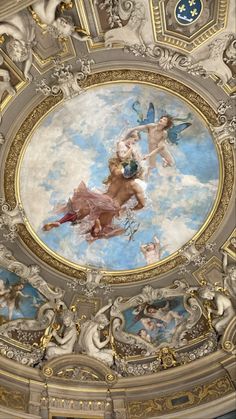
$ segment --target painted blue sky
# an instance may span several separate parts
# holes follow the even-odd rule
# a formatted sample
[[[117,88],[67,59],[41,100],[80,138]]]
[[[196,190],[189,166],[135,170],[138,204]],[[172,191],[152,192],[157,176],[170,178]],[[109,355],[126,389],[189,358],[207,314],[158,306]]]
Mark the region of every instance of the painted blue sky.
[[[19,304],[19,308],[14,308],[12,320],[23,318],[28,318],[32,319],[36,317],[39,306],[43,304],[47,300],[30,284],[26,282],[24,287],[21,291],[25,297],[19,297],[20,302]],[[12,285],[22,282],[20,278],[15,274],[7,270],[0,268],[0,284],[2,288],[9,290]],[[5,317],[8,321],[8,308],[6,303],[5,305],[5,300],[4,295],[0,299],[0,316]]]
[[[149,334],[152,343],[158,346],[159,345],[164,342],[171,342],[171,339],[175,331],[176,325],[180,319],[177,321],[173,318],[167,323],[161,321],[161,320],[150,317],[150,320],[157,326],[151,330],[144,325],[140,319],[144,318],[148,318],[144,313],[143,315],[141,311],[139,316],[138,314],[137,307],[133,307],[128,309],[123,312],[125,322],[124,331],[130,334],[136,335],[142,330],[146,330],[147,334]],[[187,318],[189,315],[185,309],[183,303],[183,297],[176,297],[174,298],[170,298],[166,300],[157,300],[150,306],[157,308],[163,308],[167,304],[169,305],[167,312],[171,310],[181,316],[182,316],[182,319]]]
[[[162,248],[162,259],[174,252],[192,238],[202,225],[211,211],[217,192],[219,173],[218,157],[210,134],[204,122],[192,108],[175,96],[156,88],[147,85],[127,83],[116,83],[90,89],[83,94],[65,103],[46,118],[36,130],[26,151],[20,171],[20,190],[21,200],[30,224],[41,240],[53,251],[72,262],[82,265],[88,265],[110,270],[124,270],[138,268],[147,264],[140,249],[141,245],[152,241],[154,234],[159,238]],[[43,224],[59,218],[54,211],[55,204],[66,202],[82,179],[89,188],[97,192],[105,192],[106,188],[102,181],[109,175],[108,160],[115,154],[117,141],[126,129],[137,125],[137,115],[132,107],[135,100],[139,100],[145,116],[150,101],[155,105],[156,120],[165,112],[175,117],[182,118],[191,113],[190,121],[193,125],[181,133],[178,146],[169,144],[169,149],[175,160],[175,167],[165,169],[159,156],[157,160],[157,167],[147,181],[142,183],[146,196],[146,207],[134,213],[134,220],[139,229],[131,242],[126,235],[96,241],[89,245],[86,241],[78,226],[74,227],[67,223],[47,233],[42,231]],[[142,133],[139,145],[142,154],[146,154],[148,149],[147,133]],[[122,218],[115,221],[118,226],[125,222]]]

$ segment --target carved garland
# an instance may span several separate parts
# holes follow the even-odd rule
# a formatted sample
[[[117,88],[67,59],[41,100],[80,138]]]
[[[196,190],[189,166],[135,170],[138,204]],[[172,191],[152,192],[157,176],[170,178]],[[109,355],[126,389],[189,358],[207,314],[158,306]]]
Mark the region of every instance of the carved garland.
[[[178,81],[162,75],[144,71],[128,70],[118,70],[91,74],[82,87],[88,87],[109,82],[126,81],[149,83],[173,92],[184,99],[187,98],[193,106],[200,110],[204,118],[213,126],[218,126],[217,115],[207,102],[193,90]],[[4,181],[5,197],[12,209],[17,205],[15,193],[16,183],[16,172],[17,162],[23,146],[28,136],[31,132],[38,121],[62,100],[62,95],[56,96],[48,96],[32,111],[22,124],[13,141],[8,155],[6,160]],[[197,245],[204,245],[220,225],[227,210],[232,194],[234,177],[233,172],[234,165],[233,158],[233,153],[231,145],[226,140],[219,145],[222,156],[225,175],[223,182],[222,194],[217,207],[203,230],[197,240]],[[103,277],[106,283],[127,283],[137,281],[143,281],[172,270],[181,265],[186,259],[180,254],[171,259],[164,261],[155,267],[144,271],[134,272],[129,272],[124,274],[110,273],[106,273]],[[56,259],[49,254],[34,241],[24,225],[20,225],[18,228],[19,235],[27,247],[31,249],[41,260],[64,274],[74,278],[84,278],[84,271],[73,268],[65,263]]]

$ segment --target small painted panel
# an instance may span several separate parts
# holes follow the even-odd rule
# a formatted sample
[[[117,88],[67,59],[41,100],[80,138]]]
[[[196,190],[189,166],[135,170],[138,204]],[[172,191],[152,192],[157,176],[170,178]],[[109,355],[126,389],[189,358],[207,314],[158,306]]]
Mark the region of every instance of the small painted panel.
[[[189,316],[188,312],[185,309],[183,303],[183,297],[168,298],[165,301],[161,300],[157,300],[152,304],[145,303],[132,308],[127,309],[123,313],[125,321],[124,331],[127,333],[139,336],[146,341],[153,344],[154,346],[158,346],[162,344],[171,344],[172,338],[175,332],[176,326]]]
[[[26,145],[19,169],[19,201],[23,207],[28,220],[27,228],[40,244],[54,256],[83,267],[89,265],[103,270],[116,271],[135,269],[155,264],[174,253],[196,234],[208,218],[217,196],[219,177],[219,163],[216,149],[209,131],[197,112],[177,96],[149,85],[119,82],[91,88],[81,95],[65,103],[44,119]]]
[[[200,16],[202,9],[202,1],[200,0],[181,0],[176,4],[175,15],[176,19],[180,24],[185,25],[189,25],[196,21]]]
[[[15,320],[20,318],[35,319],[37,315],[38,308],[46,301],[42,295],[33,287],[28,283],[23,282],[17,275],[2,268],[0,268],[0,325],[8,321]]]

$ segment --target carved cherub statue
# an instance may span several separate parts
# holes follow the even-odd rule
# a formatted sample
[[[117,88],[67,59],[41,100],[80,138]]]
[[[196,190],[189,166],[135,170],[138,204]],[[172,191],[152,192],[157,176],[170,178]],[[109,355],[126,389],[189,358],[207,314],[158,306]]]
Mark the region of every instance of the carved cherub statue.
[[[34,44],[35,36],[35,28],[32,19],[30,19],[30,15],[25,11],[22,11],[7,18],[2,22],[0,22],[0,37],[6,34],[9,38],[6,44],[6,49],[9,56],[14,62],[24,62],[24,75],[26,79],[31,80],[31,76],[29,73],[32,63],[32,45]]]
[[[60,17],[56,17],[56,10],[62,1],[60,0],[39,0],[31,6],[32,15],[36,22],[43,28],[47,31],[50,32],[53,37],[58,38],[66,38],[70,36],[81,41],[87,41],[90,37],[85,30],[77,28],[74,24],[73,21],[68,18]],[[72,0],[64,0],[62,4],[71,6]]]
[[[216,304],[216,309],[210,308],[207,310],[213,315],[213,319],[212,324],[215,329],[220,335],[223,334],[225,328],[231,320],[235,315],[234,309],[230,300],[226,295],[221,292],[217,291],[210,285],[202,286],[198,291],[200,297],[206,300],[212,301]]]
[[[61,355],[69,354],[73,352],[74,347],[77,337],[77,332],[76,325],[73,319],[73,313],[66,309],[62,316],[63,327],[62,336],[60,336],[55,329],[52,334],[56,342],[49,342],[46,349],[46,353],[45,358],[48,359]]]
[[[100,360],[110,366],[112,365],[113,361],[113,354],[111,349],[103,349],[109,342],[110,338],[109,336],[103,341],[101,340],[100,331],[106,327],[109,323],[109,321],[104,313],[109,308],[111,307],[112,303],[111,301],[107,305],[101,308],[91,320],[87,320],[82,324],[78,342],[79,346],[79,350],[85,353],[90,356]]]

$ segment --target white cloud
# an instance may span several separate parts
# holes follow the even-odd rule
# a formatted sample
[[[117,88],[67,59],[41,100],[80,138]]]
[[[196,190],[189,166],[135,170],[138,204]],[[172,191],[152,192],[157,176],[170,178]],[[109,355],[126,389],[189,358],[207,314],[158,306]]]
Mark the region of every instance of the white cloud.
[[[188,227],[187,224],[192,221],[181,216],[179,217],[175,217],[172,219],[167,218],[163,218],[161,227],[162,233],[161,246],[164,246],[165,248],[170,254],[180,248],[186,242],[192,238],[195,234],[195,230]]]
[[[52,190],[57,201],[66,200],[73,193],[73,189],[79,185],[82,178],[86,183],[90,176],[90,168],[96,154],[96,150],[83,150],[72,142],[69,138],[65,138],[63,134],[63,126],[54,128],[54,124],[46,127],[41,127],[35,134],[25,154],[21,169],[20,178],[20,190],[22,202],[26,213],[36,231],[41,227],[43,220],[45,220],[53,209],[54,205],[51,199]]]

